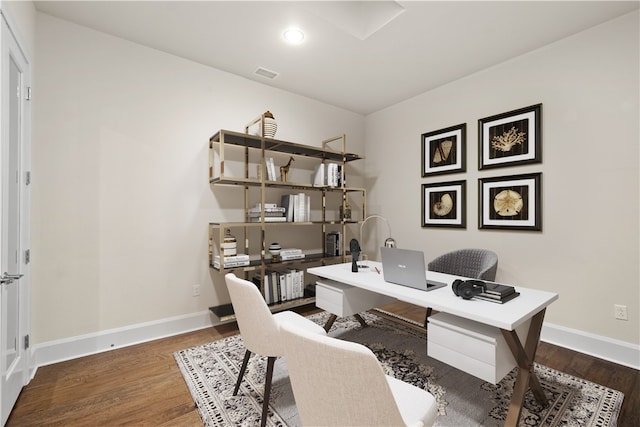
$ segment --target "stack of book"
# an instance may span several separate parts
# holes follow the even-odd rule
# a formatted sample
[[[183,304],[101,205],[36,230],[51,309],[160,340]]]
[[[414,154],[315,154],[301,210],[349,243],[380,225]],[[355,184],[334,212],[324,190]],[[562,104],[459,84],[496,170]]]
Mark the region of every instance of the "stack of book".
[[[331,187],[338,187],[342,186],[343,180],[343,176],[342,165],[334,163],[322,163],[317,166],[312,177],[312,181],[314,186],[322,187],[326,186]]]
[[[338,231],[333,232],[329,232],[326,234],[325,251],[326,256],[342,256],[342,234]]]
[[[291,222],[308,222],[311,220],[310,205],[310,196],[303,193],[299,193],[297,194],[288,194],[282,195],[281,201],[281,205],[285,210],[286,221]]]
[[[239,254],[232,256],[227,256],[223,257],[223,262],[224,268],[232,268],[236,267],[247,266],[250,264],[250,260],[249,255],[243,254]],[[214,263],[214,268],[220,269],[220,256],[215,256]]]
[[[264,293],[266,304],[273,304],[304,297],[304,271],[293,269],[287,269],[282,271],[266,270],[264,278]],[[260,276],[256,275],[253,280],[257,286],[260,282]]]
[[[485,292],[484,292],[474,298],[501,304],[506,302],[520,295],[520,293],[516,291],[514,287],[509,285],[505,285],[489,282],[485,282]]]
[[[278,206],[274,203],[265,203],[264,210],[264,222],[287,222],[286,213],[286,208]],[[248,216],[249,222],[261,222],[261,219],[263,211],[260,203],[254,207],[248,210]]]
[[[283,261],[288,261],[300,259],[304,259],[305,258],[305,254],[303,253],[301,249],[293,248],[289,248],[285,249],[281,249],[279,256],[282,262]]]

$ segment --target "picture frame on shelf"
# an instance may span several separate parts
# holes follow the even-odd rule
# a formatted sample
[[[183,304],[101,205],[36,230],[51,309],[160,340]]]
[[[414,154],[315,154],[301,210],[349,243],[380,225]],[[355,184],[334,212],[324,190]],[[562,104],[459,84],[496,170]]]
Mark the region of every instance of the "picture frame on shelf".
[[[466,228],[466,180],[426,184],[422,184],[422,227],[437,227]]]
[[[440,174],[459,172],[464,172],[466,169],[466,123],[422,134],[421,138],[422,144],[422,177]]]
[[[511,166],[532,163],[540,163],[542,159],[542,119],[541,115],[542,109],[542,103],[481,119],[478,122],[478,152],[479,170],[500,167]]]
[[[542,231],[542,212],[541,199],[542,173],[533,173],[499,177],[483,178],[478,179],[479,220],[478,229],[496,229]]]

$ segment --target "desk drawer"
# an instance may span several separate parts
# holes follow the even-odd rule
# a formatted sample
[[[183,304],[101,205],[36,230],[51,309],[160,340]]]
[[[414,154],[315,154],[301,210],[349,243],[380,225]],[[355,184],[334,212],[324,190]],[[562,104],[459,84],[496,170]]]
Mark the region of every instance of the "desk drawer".
[[[356,287],[326,279],[316,281],[316,306],[341,317],[347,316],[368,310],[372,308],[391,303],[396,301],[395,299]]]
[[[445,313],[437,313],[429,318],[428,331],[428,355],[443,362],[462,370],[486,381],[494,384],[498,382],[517,365],[500,329]],[[526,336],[528,323],[517,330],[521,340]]]

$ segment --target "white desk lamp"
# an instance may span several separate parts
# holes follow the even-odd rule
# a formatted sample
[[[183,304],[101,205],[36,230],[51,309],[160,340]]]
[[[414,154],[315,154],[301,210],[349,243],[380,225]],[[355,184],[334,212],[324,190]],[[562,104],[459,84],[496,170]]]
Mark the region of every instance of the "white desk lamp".
[[[384,244],[385,247],[396,248],[396,241],[391,236],[391,232],[390,225],[387,219],[379,215],[369,215],[362,223],[360,229],[360,241],[364,249],[364,245],[363,238],[363,229],[366,223],[371,219],[376,218],[382,220],[386,223],[388,229],[388,233],[389,237],[386,238]],[[369,266],[363,265],[357,265],[360,267],[367,267]]]

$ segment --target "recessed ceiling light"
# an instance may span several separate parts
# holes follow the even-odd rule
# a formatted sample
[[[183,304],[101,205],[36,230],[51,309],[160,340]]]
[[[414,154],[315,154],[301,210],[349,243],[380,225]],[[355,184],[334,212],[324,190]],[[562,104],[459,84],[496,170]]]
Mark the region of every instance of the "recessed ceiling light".
[[[292,28],[285,30],[285,31],[283,35],[286,41],[292,44],[297,44],[301,43],[304,39],[304,34],[300,29],[296,28]]]

